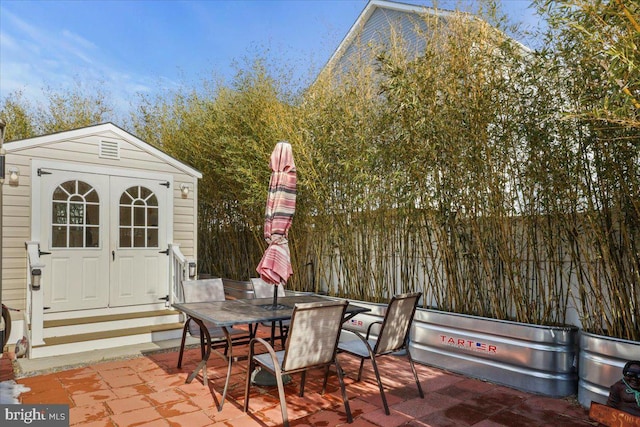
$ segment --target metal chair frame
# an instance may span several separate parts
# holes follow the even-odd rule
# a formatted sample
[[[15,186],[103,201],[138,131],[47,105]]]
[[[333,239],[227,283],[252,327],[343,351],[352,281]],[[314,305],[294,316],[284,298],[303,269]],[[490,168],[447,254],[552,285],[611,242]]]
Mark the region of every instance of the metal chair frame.
[[[219,327],[200,321],[187,315],[183,328],[178,360],[177,367],[181,369],[187,333],[192,336],[200,338],[201,359],[205,360],[208,359],[206,340],[210,343],[209,349],[224,349],[222,356],[226,359],[230,345],[236,345],[249,344],[255,333],[254,325],[248,324],[248,331],[241,329],[230,327],[227,328],[229,336],[225,335],[224,331]],[[224,288],[222,279],[216,278],[212,279],[206,279],[183,281],[182,284],[185,302],[194,302],[221,301],[225,300]],[[203,383],[207,385],[206,365],[203,371]],[[186,382],[190,382],[193,378],[189,377]]]
[[[348,301],[343,300],[314,303],[296,304],[292,316],[289,332],[284,350],[276,352],[267,340],[257,337],[253,338],[250,343],[249,362],[245,391],[244,412],[248,412],[251,382],[251,374],[258,365],[275,376],[277,384],[283,420],[283,426],[288,427],[289,424],[282,376],[301,373],[301,378],[299,396],[303,398],[307,369],[324,368],[325,372],[321,395],[325,393],[330,365],[335,366],[341,390],[348,421],[350,424],[353,420],[344,383],[343,374],[337,358],[337,345]],[[255,354],[256,344],[263,346],[268,352],[260,354]]]
[[[422,294],[418,292],[402,294],[394,296],[389,303],[383,320],[372,322],[368,327],[365,337],[357,331],[346,329],[342,330],[356,335],[358,339],[348,341],[344,340],[338,343],[338,352],[350,354],[361,359],[356,381],[360,381],[362,374],[365,359],[371,360],[386,414],[390,413],[376,360],[379,356],[390,355],[403,351],[408,358],[420,397],[424,399],[424,396],[408,345],[412,322],[414,317],[418,302]],[[373,325],[379,325],[380,329],[376,338],[371,337]]]

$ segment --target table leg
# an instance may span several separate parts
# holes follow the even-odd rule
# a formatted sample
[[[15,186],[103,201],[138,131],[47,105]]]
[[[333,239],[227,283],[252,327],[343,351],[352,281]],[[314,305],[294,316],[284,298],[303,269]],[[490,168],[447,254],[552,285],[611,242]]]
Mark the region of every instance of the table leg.
[[[201,336],[205,336],[204,343],[206,349],[201,360],[196,367],[196,368],[187,378],[186,383],[190,383],[202,369],[203,375],[203,384],[207,387],[207,362],[211,353],[211,337],[209,331],[201,320],[196,318],[191,318],[199,325],[201,332]],[[218,410],[221,411],[223,406],[231,376],[233,359],[233,349],[231,336],[226,327],[221,327],[225,335],[227,342],[228,355],[223,357],[227,358],[228,364],[227,373],[224,387]]]
[[[208,330],[204,324],[201,320],[196,318],[191,319],[196,322],[200,328],[201,333],[205,338],[204,344],[206,348],[201,361],[197,365],[195,370],[190,374],[185,383],[190,383],[197,375],[200,370],[204,371],[203,372],[203,382],[206,387],[207,383],[207,370],[206,366],[211,352],[211,338]]]
[[[271,343],[270,341],[271,346],[275,348],[275,329],[276,325],[275,321],[272,321],[271,324]]]
[[[233,348],[232,344],[231,335],[225,326],[221,327],[225,335],[227,341],[228,351],[227,360],[228,358],[228,363],[227,374],[223,391],[222,396],[218,410],[221,411],[223,406],[231,376],[233,359],[234,358],[233,353]]]
[[[192,318],[187,318],[183,327],[181,342],[177,367],[180,368],[182,367],[182,363],[183,355],[185,347],[186,337],[188,329],[188,325],[191,320],[190,319]]]

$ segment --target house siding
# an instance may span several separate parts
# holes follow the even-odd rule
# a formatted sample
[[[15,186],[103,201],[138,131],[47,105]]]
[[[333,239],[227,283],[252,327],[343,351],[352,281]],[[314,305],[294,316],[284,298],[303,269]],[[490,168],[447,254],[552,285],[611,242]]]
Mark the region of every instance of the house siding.
[[[391,34],[400,34],[409,58],[415,57],[424,53],[426,45],[425,38],[425,33],[431,31],[424,19],[424,15],[437,16],[445,26],[450,17],[455,16],[455,12],[443,9],[383,0],[369,0],[367,5],[331,57],[321,72],[321,76],[331,71],[336,76],[347,76],[349,72],[361,67],[375,64],[375,58],[370,55],[378,52],[381,47],[388,48],[392,39]]]
[[[415,55],[425,50],[425,44],[424,37],[420,35],[428,29],[419,12],[409,13],[405,11],[382,8],[376,8],[371,14],[356,37],[347,44],[335,66],[337,70],[345,72],[353,65],[354,61],[364,60],[368,62],[372,58],[362,57],[363,53],[369,56],[369,48],[376,50],[381,47],[389,47],[392,41],[390,36],[395,32],[401,35],[406,48]]]

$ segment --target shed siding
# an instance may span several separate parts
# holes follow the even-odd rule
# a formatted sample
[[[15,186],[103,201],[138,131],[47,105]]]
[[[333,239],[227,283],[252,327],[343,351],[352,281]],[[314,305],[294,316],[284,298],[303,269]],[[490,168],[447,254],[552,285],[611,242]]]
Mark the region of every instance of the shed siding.
[[[30,196],[31,192],[30,159],[25,156],[14,156],[10,151],[10,144],[4,145],[9,151],[6,156],[6,170],[8,176],[10,167],[17,167],[19,171],[19,186],[9,185],[7,176],[3,188],[3,235],[2,302],[10,307],[22,310],[26,310],[27,274],[27,263],[25,242],[30,241],[31,205]]]

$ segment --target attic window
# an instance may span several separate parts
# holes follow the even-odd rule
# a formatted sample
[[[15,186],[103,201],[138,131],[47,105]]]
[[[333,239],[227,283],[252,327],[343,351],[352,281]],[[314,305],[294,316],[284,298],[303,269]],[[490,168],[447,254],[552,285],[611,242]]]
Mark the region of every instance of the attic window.
[[[115,141],[111,141],[101,140],[99,148],[99,157],[104,158],[119,160],[120,158],[120,147],[119,142]]]

